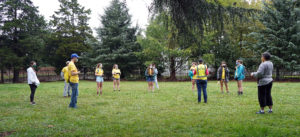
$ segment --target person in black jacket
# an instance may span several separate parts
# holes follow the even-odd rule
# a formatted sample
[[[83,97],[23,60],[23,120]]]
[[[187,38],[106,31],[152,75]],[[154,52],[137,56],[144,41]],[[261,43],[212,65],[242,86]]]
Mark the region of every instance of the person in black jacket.
[[[222,93],[224,93],[223,88],[223,82],[225,85],[227,93],[229,93],[228,85],[229,79],[229,70],[227,66],[225,61],[222,61],[221,65],[218,69],[217,74],[217,78],[220,82],[221,90]]]

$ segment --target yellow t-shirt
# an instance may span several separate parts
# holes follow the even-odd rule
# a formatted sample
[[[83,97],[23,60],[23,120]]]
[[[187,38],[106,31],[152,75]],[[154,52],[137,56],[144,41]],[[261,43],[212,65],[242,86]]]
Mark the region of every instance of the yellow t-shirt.
[[[62,71],[64,75],[64,79],[67,83],[69,77],[68,68],[68,66],[67,66],[63,68]]]
[[[96,74],[96,76],[102,76],[104,72],[103,69],[100,68],[96,68],[95,72]]]
[[[225,78],[225,69],[226,68],[222,67],[222,80],[226,79]]]
[[[78,71],[74,63],[72,62],[70,62],[68,66],[69,77],[69,81],[73,83],[79,83],[79,76],[77,75],[73,75],[72,77],[71,72],[78,72]]]
[[[113,76],[113,78],[118,79],[120,79],[120,75],[121,73],[120,69],[114,69],[112,70]],[[117,73],[118,73],[118,74],[117,75]]]
[[[197,71],[196,75],[196,79],[203,80],[207,80],[206,72],[207,66],[206,66],[202,64],[198,65],[196,68],[196,73]]]
[[[193,66],[189,69],[192,70],[196,70],[196,67],[193,67]],[[197,76],[195,75],[193,75],[192,79],[197,79]]]

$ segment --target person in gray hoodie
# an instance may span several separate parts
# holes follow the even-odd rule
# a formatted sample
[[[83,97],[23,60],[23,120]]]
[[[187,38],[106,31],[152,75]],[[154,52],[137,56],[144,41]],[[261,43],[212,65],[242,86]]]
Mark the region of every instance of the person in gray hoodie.
[[[272,76],[273,68],[273,64],[270,60],[271,56],[271,54],[267,52],[264,52],[261,57],[261,60],[262,62],[259,67],[257,71],[258,72],[255,72],[251,73],[251,76],[253,76],[257,78],[258,80],[258,98],[261,110],[255,113],[258,114],[265,114],[264,109],[267,105],[269,108],[268,114],[273,112],[272,109],[273,103],[271,93],[272,86],[273,80]]]

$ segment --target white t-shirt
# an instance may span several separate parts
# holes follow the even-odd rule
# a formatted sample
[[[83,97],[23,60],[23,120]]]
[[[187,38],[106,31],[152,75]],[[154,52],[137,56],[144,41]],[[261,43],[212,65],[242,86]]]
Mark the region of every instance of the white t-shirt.
[[[29,67],[27,70],[28,84],[33,84],[34,83],[37,87],[40,83],[40,81],[39,81],[35,72],[32,67]]]

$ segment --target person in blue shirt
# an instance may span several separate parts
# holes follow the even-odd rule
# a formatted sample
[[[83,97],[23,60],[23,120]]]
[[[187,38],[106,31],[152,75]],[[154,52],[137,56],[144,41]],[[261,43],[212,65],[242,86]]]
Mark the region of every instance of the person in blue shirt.
[[[243,95],[243,90],[242,83],[245,78],[245,66],[243,65],[243,61],[241,60],[237,60],[236,63],[236,70],[234,75],[234,79],[237,80],[238,90],[238,95]]]

